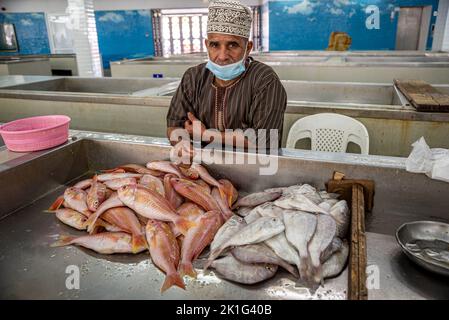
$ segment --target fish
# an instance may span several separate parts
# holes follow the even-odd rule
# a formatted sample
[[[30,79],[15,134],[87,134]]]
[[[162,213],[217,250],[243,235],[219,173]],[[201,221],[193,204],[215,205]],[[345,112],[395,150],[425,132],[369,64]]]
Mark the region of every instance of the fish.
[[[270,193],[266,192],[258,192],[246,196],[240,199],[233,205],[233,209],[240,207],[254,207],[264,203],[267,202],[273,201],[279,198],[282,194],[283,193],[278,192],[274,192]]]
[[[117,207],[121,207],[125,206],[118,196],[117,192],[114,192],[108,199],[101,204],[95,212],[94,214],[90,215],[85,224],[87,228],[87,230],[91,235],[94,231],[94,229],[96,222],[100,217],[103,213],[109,209]]]
[[[229,255],[220,259],[213,261],[211,267],[215,269],[219,274],[226,279],[239,283],[246,284],[255,284],[271,278],[276,274],[278,267],[277,265],[265,264],[249,264],[243,263],[231,255]]]
[[[187,218],[192,221],[195,221],[197,218],[205,213],[205,211],[193,202],[184,202],[177,210],[177,211],[179,215]]]
[[[107,173],[101,174],[97,176],[98,181],[103,182],[110,180],[120,179],[127,178],[136,178],[140,179],[143,175],[144,174],[128,173],[124,172],[126,173]]]
[[[122,178],[120,179],[114,179],[105,181],[104,184],[108,188],[112,190],[116,191],[120,188],[125,185],[133,185],[137,184],[137,182],[136,178]],[[142,177],[141,180],[143,179]]]
[[[329,193],[325,191],[320,191],[319,193],[321,197],[323,200],[334,199],[338,199],[340,196],[340,194],[336,193]]]
[[[196,220],[196,226],[189,229],[183,240],[181,250],[181,261],[179,265],[179,272],[182,276],[187,275],[193,278],[196,278],[196,272],[193,267],[193,262],[212,241],[215,235],[221,226],[222,222],[221,213],[218,211],[208,211]]]
[[[101,204],[102,203],[106,200],[107,190],[105,189],[107,189],[106,185],[102,183],[97,180],[97,176],[93,176],[95,177],[92,180],[91,189],[90,187],[88,194],[87,192],[86,202],[89,210],[93,212],[95,212]]]
[[[147,245],[142,227],[137,217],[134,212],[130,209],[126,207],[116,207],[106,210],[102,215],[102,219],[111,224],[118,227],[125,232],[132,234],[132,247],[134,253],[140,248]]]
[[[286,210],[284,213],[284,221],[286,228],[285,234],[288,241],[298,250],[299,256],[299,263],[298,268],[301,278],[308,279],[309,257],[308,245],[315,233],[317,225],[317,219],[316,215],[305,212]]]
[[[263,216],[258,212],[257,208],[254,208],[244,219],[247,224],[250,224],[257,220],[261,218]]]
[[[262,242],[284,231],[285,229],[283,222],[277,218],[266,217],[262,217],[244,227],[235,234],[227,241],[215,250],[211,251],[206,264],[205,265],[204,270],[207,270],[208,267],[213,260],[220,255],[222,251],[229,247],[257,243]]]
[[[146,226],[146,237],[149,245],[149,249],[152,261],[158,267],[167,275],[161,289],[161,294],[172,286],[175,285],[185,290],[185,285],[177,270],[180,257],[180,251],[177,240],[166,223],[159,221],[150,219]]]
[[[59,220],[65,224],[70,226],[78,230],[85,230],[86,228],[84,224],[87,218],[82,214],[72,209],[64,208],[60,209],[57,209],[55,212],[56,216]]]
[[[85,190],[91,186],[93,180],[90,178],[88,179],[87,179],[80,181],[73,186],[74,188],[81,189]]]
[[[211,176],[206,168],[200,164],[193,162],[189,170],[197,172],[200,178],[210,185],[217,188],[222,189],[223,187],[215,178]]]
[[[226,196],[226,199],[228,203],[228,206],[231,208],[233,204],[237,201],[238,197],[238,192],[237,190],[232,183],[232,182],[226,179],[221,179],[217,181],[223,186],[223,190]]]
[[[176,191],[178,193],[189,200],[197,204],[207,211],[215,211],[222,212],[219,206],[213,197],[204,190],[204,188],[188,180],[184,179],[175,178],[171,178],[170,181],[172,185]]]
[[[173,222],[182,234],[186,235],[189,228],[195,226],[195,224],[187,219],[178,215],[175,210],[167,200],[158,193],[152,190],[136,185],[133,186],[129,185],[121,188],[117,191],[119,198],[125,205],[133,210],[137,213],[147,218],[152,219]]]
[[[283,194],[288,188],[289,187],[275,187],[273,188],[265,189],[264,192],[271,193],[279,193]]]
[[[160,194],[164,197],[165,197],[165,189],[164,184],[162,179],[154,176],[152,175],[146,174],[139,180],[139,184],[159,193]]]
[[[347,234],[349,229],[350,217],[350,213],[349,208],[346,201],[342,200],[338,202],[330,209],[329,214],[334,218],[337,225],[337,233],[336,235],[341,238],[345,238]]]
[[[151,161],[153,162],[148,162],[146,165],[147,168],[152,170],[159,171],[167,173],[170,173],[178,177],[178,178],[182,178],[183,176],[180,170],[173,164],[169,161]]]
[[[191,202],[186,202],[188,203],[183,203],[177,210],[178,214],[183,217],[193,222],[195,222],[199,216],[204,215],[205,211],[197,205]],[[181,233],[176,227],[173,223],[169,223],[169,227],[171,228],[173,234],[177,237],[181,236]]]
[[[105,232],[93,235],[89,235],[77,237],[69,236],[60,236],[59,240],[51,245],[51,247],[58,247],[70,245],[76,245],[84,247],[92,250],[98,253],[103,254],[126,253],[133,253],[132,244],[132,237],[130,234],[122,232]],[[143,245],[137,252],[141,252],[146,249]]]
[[[340,251],[342,247],[343,243],[343,242],[338,236],[334,237],[331,243],[331,244],[326,251],[322,253],[320,261],[322,262],[322,263],[326,261],[336,252]]]
[[[199,179],[199,175],[198,172],[189,168],[184,168],[183,166],[179,165],[178,164],[178,169],[180,170],[184,177],[186,177],[190,179],[195,180]]]
[[[223,199],[218,188],[214,187],[211,193],[212,197],[214,198],[218,205],[221,211],[222,216],[224,220],[225,221],[226,221],[231,217],[233,216],[233,212],[231,211],[229,207],[228,202],[226,199]]]
[[[308,245],[308,249],[310,258],[311,274],[315,283],[319,283],[323,281],[321,261],[322,257],[326,252],[331,244],[336,234],[337,229],[335,220],[331,216],[327,215],[319,214],[317,217],[317,224],[316,228],[315,233],[312,238]]]
[[[122,165],[116,168],[108,170],[104,170],[103,172],[113,172],[117,170],[118,169],[122,169],[126,172],[136,173],[146,175],[144,174],[149,174],[156,177],[159,177],[164,175],[164,173],[159,171],[153,170],[151,170],[141,165],[135,164],[125,164],[127,165]]]
[[[274,252],[266,245],[262,243],[257,243],[259,244],[254,244],[236,247],[232,249],[231,254],[238,260],[244,263],[250,264],[259,263],[272,264],[280,266],[296,277],[299,277],[298,273],[293,266],[283,260]]]
[[[65,190],[63,198],[64,201],[67,206],[65,207],[72,209],[81,213],[86,216],[90,216],[91,213],[88,208],[87,203],[87,193],[83,190],[71,187],[70,187]]]
[[[166,174],[163,181],[165,197],[168,201],[175,209],[179,207],[184,201],[183,197],[176,191],[171,182],[171,178],[172,178],[176,177],[172,174]]]
[[[297,251],[288,241],[286,237],[285,232],[282,232],[264,241],[265,244],[269,247],[282,259],[290,264],[298,266],[300,262],[300,258]]]
[[[245,217],[255,208],[253,207],[240,207],[240,208],[236,210],[236,213],[241,217]]]
[[[286,210],[276,206],[272,203],[268,202],[258,206],[256,210],[263,217],[276,217],[282,220],[282,222],[284,217],[282,213]]]
[[[331,278],[339,275],[343,271],[349,256],[349,247],[346,240],[342,242],[341,248],[330,257],[327,261],[323,263],[322,268],[322,274],[323,278]]]
[[[205,192],[207,192],[209,194],[211,193],[211,189],[210,185],[205,182],[205,181],[201,179],[196,179],[198,180],[189,180],[194,183],[195,183],[200,186],[204,188]]]
[[[284,196],[274,201],[274,205],[286,209],[290,209],[304,211],[312,213],[317,213],[328,214],[328,212],[318,206],[313,202],[302,194],[289,194],[291,195]]]
[[[224,223],[218,231],[210,245],[210,251],[214,251],[231,238],[235,234],[244,227],[246,226],[245,220],[240,217],[236,215],[234,215]]]

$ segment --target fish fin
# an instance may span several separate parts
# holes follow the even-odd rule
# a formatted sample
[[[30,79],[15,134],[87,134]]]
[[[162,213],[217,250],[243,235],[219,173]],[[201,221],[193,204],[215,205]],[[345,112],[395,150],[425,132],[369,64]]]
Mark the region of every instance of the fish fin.
[[[92,235],[95,231],[96,227],[101,226],[101,223],[97,223],[97,220],[99,215],[95,214],[94,214],[90,216],[83,225],[84,228],[87,228],[87,232]]]
[[[179,272],[180,276],[184,276],[186,275],[192,278],[196,278],[197,276],[197,274],[193,267],[192,263],[190,262],[181,262],[179,266]]]
[[[76,237],[70,236],[61,235],[58,240],[54,243],[49,246],[54,247],[58,247],[70,245],[71,243],[75,238]]]
[[[183,217],[180,217],[175,223],[176,228],[181,232],[181,234],[185,236],[190,228],[195,227],[197,224],[194,222],[187,219]]]
[[[164,282],[162,287],[161,288],[161,293],[165,292],[168,289],[174,285],[175,285],[185,290],[186,289],[185,286],[184,282],[180,275],[177,273],[172,273],[174,274],[167,275]]]
[[[203,268],[204,273],[207,270],[215,259],[223,252],[224,248],[217,248],[217,249],[211,252]]]
[[[132,253],[139,253],[142,249],[143,248],[148,248],[148,245],[146,239],[144,235],[140,235],[134,236],[133,234],[132,241]]]
[[[56,199],[46,212],[53,212],[57,210],[61,207],[64,202],[64,196],[62,195]]]

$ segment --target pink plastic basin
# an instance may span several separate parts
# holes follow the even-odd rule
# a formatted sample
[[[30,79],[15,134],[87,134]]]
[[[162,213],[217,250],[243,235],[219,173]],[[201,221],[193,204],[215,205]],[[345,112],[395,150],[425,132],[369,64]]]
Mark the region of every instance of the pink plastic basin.
[[[0,133],[8,149],[15,152],[27,152],[43,150],[57,146],[64,143],[68,140],[70,118],[63,115],[52,115],[50,116],[42,116],[26,118],[13,121],[0,126]]]

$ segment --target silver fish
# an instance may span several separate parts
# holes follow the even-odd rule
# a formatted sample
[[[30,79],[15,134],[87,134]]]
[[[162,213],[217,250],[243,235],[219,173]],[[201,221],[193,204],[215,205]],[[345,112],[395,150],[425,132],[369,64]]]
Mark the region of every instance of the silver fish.
[[[211,252],[209,256],[208,261],[205,266],[205,270],[215,258],[219,256],[223,250],[229,247],[257,243],[262,242],[284,231],[285,229],[283,222],[277,218],[263,217],[247,225],[240,230],[235,234],[227,241],[223,244],[217,249]]]
[[[325,191],[320,191],[319,193],[323,200],[332,199],[338,199],[340,196],[340,194],[334,193],[329,193]]]
[[[231,255],[227,256],[213,262],[211,266],[224,278],[238,283],[247,284],[255,284],[273,277],[276,273],[278,266],[269,264],[246,264],[241,262],[235,258]]]
[[[214,239],[210,245],[210,251],[214,251],[227,241],[240,230],[245,226],[246,226],[246,222],[240,217],[235,215],[228,220],[222,226],[215,235]]]
[[[347,242],[343,240],[340,250],[334,253],[322,266],[322,274],[323,278],[329,278],[334,277],[340,274],[343,270],[346,264],[348,258],[349,252],[349,247]]]
[[[334,237],[331,244],[325,252],[323,252],[321,259],[320,258],[322,264],[323,263],[329,259],[333,254],[341,250],[343,245],[343,241],[339,238],[338,237]]]
[[[269,239],[265,240],[265,244],[269,247],[281,258],[290,264],[298,266],[300,259],[297,251],[288,241],[286,237],[285,232],[282,232],[277,235]]]
[[[300,258],[298,268],[301,278],[307,278],[309,256],[308,245],[314,235],[317,225],[317,216],[306,212],[285,210],[284,215],[284,220],[286,228],[286,235],[287,239],[298,251]]]
[[[266,245],[262,243],[247,245],[243,246],[235,247],[231,252],[234,257],[240,261],[248,264],[261,263],[274,264],[280,266],[289,272],[296,277],[298,277],[298,273],[293,266],[283,260],[278,256]]]
[[[244,219],[247,224],[248,224],[252,223],[262,217],[256,208],[254,208]]]
[[[237,214],[242,217],[246,217],[253,209],[253,207],[242,207],[237,210],[236,211]]]
[[[265,189],[264,192],[271,193],[278,192],[283,193],[289,188],[287,187],[277,187],[273,188]]]
[[[337,236],[341,238],[345,238],[349,228],[350,218],[350,214],[348,206],[346,201],[345,200],[341,200],[332,207],[329,212],[330,214],[335,220],[337,224]]]
[[[315,283],[321,283],[323,279],[322,275],[321,262],[322,257],[326,252],[331,244],[336,234],[337,229],[335,220],[331,216],[327,215],[317,215],[317,224],[315,233],[313,237],[308,246],[309,253],[310,257],[311,269],[309,275],[313,275]]]
[[[283,212],[285,209],[275,206],[272,202],[268,202],[257,207],[257,212],[263,217],[275,217],[281,219],[283,222]]]
[[[304,211],[312,213],[320,213],[327,214],[329,213],[318,206],[308,198],[302,194],[289,194],[291,195],[284,196],[274,202],[275,205],[285,209],[291,209]]]
[[[240,199],[234,204],[233,208],[244,207],[254,207],[264,203],[267,202],[273,201],[280,197],[283,194],[279,192],[274,192],[270,193],[266,192],[259,192],[251,194],[250,194]]]

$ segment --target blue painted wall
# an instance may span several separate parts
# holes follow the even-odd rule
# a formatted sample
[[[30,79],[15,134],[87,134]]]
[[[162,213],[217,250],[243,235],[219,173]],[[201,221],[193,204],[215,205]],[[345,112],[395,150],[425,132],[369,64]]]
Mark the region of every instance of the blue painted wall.
[[[352,38],[351,50],[394,50],[395,46],[398,16],[398,11],[392,21],[391,14],[395,7],[406,6],[423,6],[432,5],[435,12],[438,8],[438,0],[299,0],[297,1],[269,1],[269,51],[282,50],[324,50],[328,45],[329,37],[332,31],[347,32]],[[369,15],[364,11],[368,5],[377,5],[380,10],[380,29],[367,30],[365,22]],[[432,44],[432,38],[429,31],[427,47],[430,51]],[[432,16],[431,25],[436,22],[436,17]]]
[[[95,14],[100,52],[102,56],[103,64],[104,68],[109,68],[110,62],[127,58],[137,58],[145,56],[154,55],[154,50],[152,26],[151,14],[151,10],[129,10],[121,11],[96,11]]]
[[[10,23],[14,24],[16,32],[16,36],[19,48],[19,52],[0,52],[0,55],[35,54],[50,54],[50,49],[48,35],[44,13],[0,13],[0,23]]]

